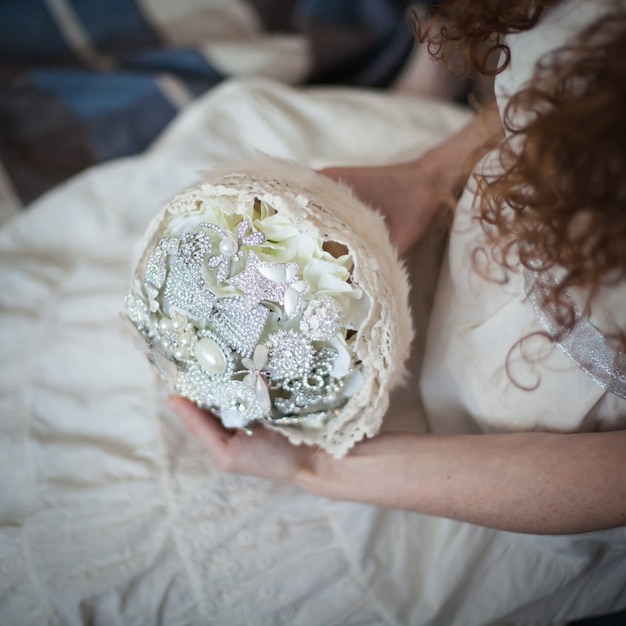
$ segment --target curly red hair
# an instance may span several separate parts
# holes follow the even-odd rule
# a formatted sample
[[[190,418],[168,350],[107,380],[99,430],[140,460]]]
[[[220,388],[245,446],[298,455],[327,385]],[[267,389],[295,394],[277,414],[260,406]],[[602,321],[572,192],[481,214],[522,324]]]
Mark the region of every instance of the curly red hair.
[[[564,291],[569,287],[599,284],[624,278],[626,271],[626,63],[626,12],[606,16],[587,29],[576,41],[539,62],[531,85],[511,98],[504,113],[504,122],[510,138],[501,146],[500,155],[503,173],[494,179],[479,177],[479,218],[492,243],[501,249],[503,263],[511,268],[518,258],[527,269],[561,268],[566,271],[555,287],[553,299],[561,303]]]
[[[500,149],[502,173],[494,177],[475,175],[480,191],[477,197],[477,215],[496,259],[507,269],[514,269],[519,262],[528,269],[560,268],[563,272],[550,297],[562,313],[562,328],[571,328],[574,322],[572,306],[565,306],[565,290],[574,286],[594,287],[624,278],[626,274],[626,62],[626,11],[615,3],[615,8],[589,27],[572,43],[540,60],[531,83],[511,98],[503,115],[507,136]],[[443,3],[439,14],[429,21],[422,33],[444,58],[462,49],[466,64],[480,71],[490,71],[488,58],[497,49],[505,53],[496,71],[501,71],[509,61],[509,52],[503,40],[504,34],[532,28],[543,10],[556,2],[526,0],[513,6],[492,0],[457,0]]]
[[[505,35],[531,29],[537,22],[544,9],[556,4],[561,0],[522,0],[512,3],[495,0],[445,0],[437,5],[433,13],[426,18],[419,7],[410,11],[411,21],[414,33],[420,42],[426,42],[428,51],[433,57],[442,59],[453,73],[468,74],[472,68],[484,75],[491,75],[499,73],[508,65],[510,58],[509,48],[501,42]],[[494,66],[498,56],[502,57]]]

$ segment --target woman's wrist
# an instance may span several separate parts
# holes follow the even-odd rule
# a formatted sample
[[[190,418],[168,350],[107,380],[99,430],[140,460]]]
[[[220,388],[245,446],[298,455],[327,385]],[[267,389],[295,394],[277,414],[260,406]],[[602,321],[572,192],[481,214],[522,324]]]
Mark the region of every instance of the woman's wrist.
[[[445,141],[429,150],[414,161],[413,165],[420,176],[433,181],[434,185],[444,193],[455,197],[460,194],[477,162],[500,142],[504,135],[499,113],[496,104],[492,102],[484,107],[471,121]]]
[[[309,493],[323,497],[328,497],[325,491],[325,487],[332,472],[331,468],[332,464],[338,462],[332,457],[318,446],[307,459],[307,462],[300,466],[293,476],[290,482],[295,486]]]
[[[390,477],[397,475],[398,464],[402,465],[406,462],[419,473],[421,465],[417,462],[414,454],[428,444],[429,436],[419,436],[400,433],[388,433],[360,442],[344,457],[337,459],[318,448],[309,458],[307,462],[294,475],[292,483],[301,489],[318,496],[327,498],[406,508],[390,491]]]

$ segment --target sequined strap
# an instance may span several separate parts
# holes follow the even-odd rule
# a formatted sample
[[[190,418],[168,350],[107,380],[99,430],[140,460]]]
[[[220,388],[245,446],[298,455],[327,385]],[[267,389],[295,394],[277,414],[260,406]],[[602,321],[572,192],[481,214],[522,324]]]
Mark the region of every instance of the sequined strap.
[[[598,329],[574,307],[575,323],[572,329],[554,342],[577,366],[594,380],[601,387],[621,398],[626,399],[626,353],[613,348]],[[554,277],[548,273],[536,273],[526,270],[524,275],[526,292],[536,315],[544,330],[552,337],[558,336],[561,330],[556,318],[554,308],[544,304],[547,294],[556,281]]]

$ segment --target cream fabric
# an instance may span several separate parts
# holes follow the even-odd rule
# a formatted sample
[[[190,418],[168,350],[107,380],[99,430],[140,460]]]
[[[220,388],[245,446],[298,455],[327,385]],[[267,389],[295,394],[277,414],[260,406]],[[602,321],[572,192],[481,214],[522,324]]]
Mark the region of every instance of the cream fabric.
[[[318,167],[331,164],[378,163],[410,158],[463,124],[468,115],[452,107],[413,98],[343,90],[296,91],[266,81],[228,83],[191,106],[144,156],[99,166],[53,192],[0,231],[0,351],[2,355],[0,429],[0,622],[13,625],[143,624],[184,625],[391,625],[476,626],[509,619],[543,622],[614,610],[626,604],[623,569],[626,546],[625,529],[574,537],[536,537],[499,532],[442,519],[348,503],[326,501],[267,481],[218,473],[198,443],[163,405],[164,391],[119,318],[139,237],[158,208],[207,168],[260,150]],[[461,315],[446,307],[460,298],[446,275],[438,296],[438,317],[452,317],[453,324],[434,325],[426,371],[432,372],[440,348],[443,371],[454,373],[439,404],[430,401],[433,429],[443,405],[457,407],[459,430],[471,430],[487,412],[474,411],[479,389],[489,388],[489,407],[505,401],[500,387],[468,378],[497,368],[486,357],[488,346],[513,340],[532,318],[518,292],[490,299],[474,298]],[[388,417],[389,428],[396,427],[393,417],[413,415],[412,429],[424,429],[415,412],[417,398],[407,392]],[[477,350],[472,366],[451,364],[445,334],[453,345]],[[416,299],[435,272],[419,267],[415,280]],[[510,312],[491,328],[483,324],[501,310]],[[589,384],[567,365],[575,386]],[[454,238],[448,268],[456,267]],[[467,342],[467,329],[474,324],[479,331]],[[433,254],[416,251],[420,258],[436,258]],[[521,417],[512,427],[528,426]],[[460,274],[454,288],[465,285]],[[544,399],[553,392],[542,386]],[[547,419],[549,407],[537,416]]]
[[[605,391],[558,349],[537,337],[515,346],[521,338],[543,330],[525,293],[523,274],[510,272],[503,283],[504,273],[482,255],[476,259],[494,280],[487,280],[474,270],[468,260],[484,244],[483,233],[473,218],[474,193],[470,184],[459,202],[443,267],[428,337],[421,388],[433,430],[437,432],[499,432],[543,429],[567,432],[626,429],[626,400]],[[572,0],[556,7],[532,30],[510,38],[511,64],[496,80],[495,88],[500,110],[504,110],[510,96],[530,80],[535,62],[551,50],[562,46],[615,3],[609,1],[596,3],[580,0]],[[626,284],[601,290],[592,305],[592,321],[607,333],[626,328]],[[498,171],[498,160],[496,151],[486,157],[480,165],[487,172]],[[583,294],[573,294],[581,303]],[[537,385],[533,392],[524,390]]]

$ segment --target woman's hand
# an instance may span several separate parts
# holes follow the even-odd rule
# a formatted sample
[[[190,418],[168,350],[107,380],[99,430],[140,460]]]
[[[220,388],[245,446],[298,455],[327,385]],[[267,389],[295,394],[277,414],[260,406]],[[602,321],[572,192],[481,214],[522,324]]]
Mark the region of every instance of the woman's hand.
[[[283,482],[298,483],[302,475],[312,471],[313,466],[326,456],[324,452],[318,448],[305,445],[294,446],[281,434],[260,426],[250,435],[241,429],[225,429],[218,418],[189,401],[179,396],[171,396],[166,403],[180,418],[206,449],[216,464],[221,470],[233,473],[255,476]]]
[[[483,156],[503,138],[503,129],[495,102],[485,106],[467,125],[413,161],[389,165],[368,167],[333,167],[322,170],[321,173],[347,184],[361,200],[379,210],[385,216],[392,243],[396,246],[401,254],[407,252],[414,243],[427,232],[442,206],[452,206],[462,191],[475,164]]]
[[[440,207],[449,195],[436,177],[431,175],[423,160],[413,162],[371,167],[336,167],[324,169],[320,173],[348,185],[360,199],[380,212],[384,215],[392,243],[396,246],[401,254],[407,252],[414,243],[427,232]]]

